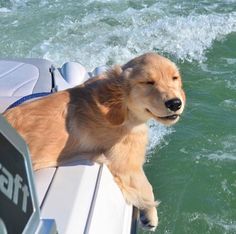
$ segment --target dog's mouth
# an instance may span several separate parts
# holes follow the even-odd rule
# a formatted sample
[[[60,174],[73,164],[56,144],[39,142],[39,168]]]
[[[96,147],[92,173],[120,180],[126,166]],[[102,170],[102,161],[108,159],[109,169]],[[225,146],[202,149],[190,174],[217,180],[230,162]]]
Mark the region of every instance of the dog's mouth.
[[[175,114],[173,115],[161,117],[157,117],[161,119],[174,120],[176,119],[180,116],[176,114]]]
[[[165,116],[158,116],[153,114],[150,110],[146,108],[146,111],[150,114],[155,118],[162,120],[173,120],[171,121],[175,120],[181,116],[178,114],[169,115]]]

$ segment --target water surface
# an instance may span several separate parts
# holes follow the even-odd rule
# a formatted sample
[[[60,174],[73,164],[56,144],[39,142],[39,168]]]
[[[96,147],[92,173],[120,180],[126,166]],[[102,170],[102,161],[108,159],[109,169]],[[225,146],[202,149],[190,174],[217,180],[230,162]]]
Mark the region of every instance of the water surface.
[[[163,234],[231,234],[236,233],[236,80],[236,0],[219,1],[215,0],[196,1],[164,0],[159,1],[149,0],[138,1],[112,0],[85,1],[71,0],[67,1],[57,0],[0,0],[0,57],[36,57],[49,59],[59,66],[68,61],[79,61],[89,70],[97,66],[105,64],[124,63],[133,57],[148,51],[156,51],[168,57],[177,63],[181,71],[187,96],[187,104],[185,114],[176,126],[169,128],[151,123],[149,154],[148,161],[145,166],[146,172],[153,186],[156,197],[161,203],[158,210],[160,223],[156,233]]]

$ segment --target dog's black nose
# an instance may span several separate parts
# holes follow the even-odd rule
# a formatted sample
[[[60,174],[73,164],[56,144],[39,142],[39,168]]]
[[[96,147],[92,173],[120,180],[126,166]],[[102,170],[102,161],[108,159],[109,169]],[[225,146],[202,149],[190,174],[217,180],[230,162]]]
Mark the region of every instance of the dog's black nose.
[[[180,99],[178,98],[173,98],[175,99],[171,99],[165,102],[165,106],[172,111],[176,111],[180,109],[182,105],[182,103]]]

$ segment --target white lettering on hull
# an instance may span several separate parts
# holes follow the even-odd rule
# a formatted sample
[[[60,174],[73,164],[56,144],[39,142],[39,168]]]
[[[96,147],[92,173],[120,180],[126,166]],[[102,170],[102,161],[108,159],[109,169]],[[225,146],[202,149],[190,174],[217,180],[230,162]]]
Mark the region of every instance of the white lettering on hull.
[[[24,213],[26,213],[27,209],[27,205],[29,196],[29,190],[27,185],[25,184],[23,184],[23,180],[21,176],[19,174],[13,175],[1,164],[0,165],[0,192],[1,192],[10,200],[12,200],[15,205],[19,206]],[[22,204],[19,204],[19,197],[21,193],[23,197],[22,200]]]

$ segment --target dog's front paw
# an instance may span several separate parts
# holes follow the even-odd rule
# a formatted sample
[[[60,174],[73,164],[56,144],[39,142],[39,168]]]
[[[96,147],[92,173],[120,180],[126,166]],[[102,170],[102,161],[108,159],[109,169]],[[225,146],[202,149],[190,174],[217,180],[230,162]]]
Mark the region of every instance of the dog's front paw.
[[[153,208],[142,210],[140,210],[140,221],[143,228],[150,231],[155,231],[155,230],[158,225],[158,220],[157,211],[155,207],[151,207]]]

